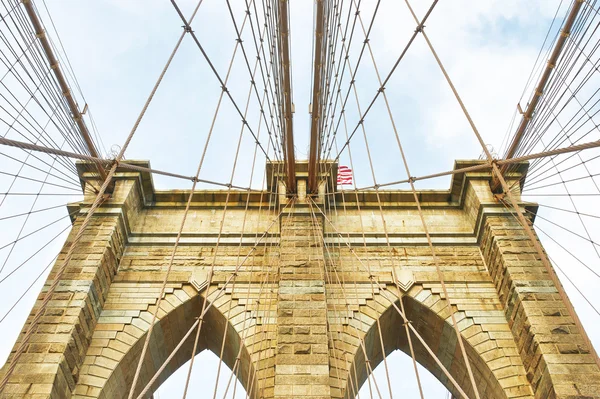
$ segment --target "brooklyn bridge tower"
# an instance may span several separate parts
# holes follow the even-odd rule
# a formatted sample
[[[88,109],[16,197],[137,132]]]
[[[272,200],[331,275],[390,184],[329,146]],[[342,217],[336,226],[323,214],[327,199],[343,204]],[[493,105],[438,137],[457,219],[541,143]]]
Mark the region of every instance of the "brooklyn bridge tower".
[[[304,131],[293,124],[295,108],[292,76],[290,23],[294,15],[287,0],[198,3],[188,10],[172,0],[169,10],[182,30],[131,130],[111,156],[102,156],[101,133],[95,129],[65,54],[42,0],[2,0],[2,119],[8,130],[2,137],[0,224],[4,222],[0,279],[8,314],[1,317],[2,329],[11,329],[8,317],[39,279],[44,283],[0,373],[0,398],[151,398],[172,373],[181,372],[184,395],[196,396],[193,370],[212,371],[196,355],[208,349],[219,358],[215,384],[201,387],[202,395],[245,396],[252,398],[301,398],[408,397],[395,381],[415,380],[416,395],[424,399],[431,373],[455,398],[600,398],[600,361],[592,343],[598,322],[598,294],[588,288],[598,285],[597,204],[598,146],[598,5],[595,0],[561,3],[548,33],[500,156],[487,145],[489,137],[473,120],[427,26],[437,24],[438,2],[413,10],[411,2],[395,6],[411,23],[392,62],[378,63],[373,43],[387,6],[378,2],[315,0],[312,39],[310,122]],[[184,47],[201,57],[206,73],[202,85],[218,87],[216,109],[193,152],[199,160],[193,176],[123,156],[148,125],[141,124],[165,77]],[[414,175],[412,165],[436,165],[436,161],[401,122],[407,112],[398,106],[398,86],[391,83],[415,46],[422,46],[444,85],[436,89],[450,96],[481,156],[476,160],[459,160],[442,172]],[[203,27],[218,5],[234,33],[233,50],[223,62],[209,47],[226,47],[217,34],[206,35]],[[68,212],[68,228],[54,236],[46,231],[45,212]],[[192,181],[186,190],[159,190],[153,181],[166,178]],[[145,138],[164,158],[171,131]],[[397,348],[409,356],[409,367],[400,371],[388,359]],[[36,255],[57,238],[65,241],[55,258]],[[84,193],[67,204],[50,202],[67,189]],[[430,180],[446,176],[450,188],[422,189]],[[296,145],[309,135],[307,160],[298,159]],[[227,134],[217,116],[227,114]],[[370,75],[359,85],[362,69]],[[480,97],[496,95],[482,88]],[[593,284],[580,287],[582,277]]]

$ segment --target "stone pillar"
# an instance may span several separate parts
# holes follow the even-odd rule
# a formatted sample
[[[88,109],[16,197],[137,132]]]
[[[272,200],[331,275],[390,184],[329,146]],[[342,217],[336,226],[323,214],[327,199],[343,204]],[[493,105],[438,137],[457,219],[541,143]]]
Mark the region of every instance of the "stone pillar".
[[[327,332],[327,313],[325,293],[323,248],[321,240],[322,228],[322,220],[313,220],[309,210],[286,217],[282,217],[281,226],[281,263],[278,302],[278,325],[274,396],[278,398],[303,397],[318,398],[330,398],[328,341]]]
[[[140,205],[141,191],[136,179],[117,181],[112,197],[97,210],[75,250],[71,260],[47,307],[18,362],[1,397],[38,398],[70,398],[77,382],[80,370],[110,286],[117,271],[127,238],[127,221],[135,216]],[[80,205],[81,211],[74,221],[72,230],[34,306],[6,364],[0,374],[4,373],[41,303],[77,233],[95,196],[89,194]],[[88,184],[88,192],[92,192],[92,187]],[[130,174],[138,178],[139,173]]]
[[[495,211],[489,210],[482,215],[481,228],[481,249],[490,274],[495,285],[529,380],[537,398],[590,398],[600,396],[600,372],[577,327],[571,317],[555,286],[546,270],[525,230],[511,214],[503,210],[503,206],[497,203],[490,192],[488,181],[471,181],[468,195],[475,195],[477,203],[488,206],[495,204],[499,206]]]

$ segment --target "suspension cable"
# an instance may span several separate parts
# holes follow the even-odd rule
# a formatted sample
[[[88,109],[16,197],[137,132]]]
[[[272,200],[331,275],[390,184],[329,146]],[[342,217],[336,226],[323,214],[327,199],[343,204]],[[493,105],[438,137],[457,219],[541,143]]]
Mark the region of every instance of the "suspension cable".
[[[443,65],[424,30],[423,36],[455,96],[460,106],[485,154],[488,161],[492,165],[492,170],[499,182],[506,196],[513,207],[522,226],[526,234],[532,243],[541,261],[548,273],[575,324],[578,328],[596,363],[600,368],[600,360],[578,316],[561,283],[551,265],[540,244],[522,213],[516,200],[512,194],[502,174],[481,137],[477,129],[453,84]],[[418,20],[408,0],[405,1],[414,19]]]

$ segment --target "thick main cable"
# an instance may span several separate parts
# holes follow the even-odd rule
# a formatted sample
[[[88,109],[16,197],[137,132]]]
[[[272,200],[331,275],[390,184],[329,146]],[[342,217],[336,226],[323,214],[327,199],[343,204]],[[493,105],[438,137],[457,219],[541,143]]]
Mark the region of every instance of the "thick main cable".
[[[104,195],[116,171],[117,162],[110,169],[105,179],[96,196],[67,252],[65,257],[43,299],[31,322],[19,344],[18,348],[12,358],[0,383],[0,394],[4,390],[15,368],[20,357],[24,351],[30,337],[33,333],[34,329],[45,310],[69,263],[73,255],[75,248],[79,243],[84,234],[85,230],[89,224],[94,213],[104,199]],[[135,133],[166,72],[183,39],[185,31],[178,41],[159,77],[152,90],[143,108],[119,153],[117,157],[117,161],[121,160]],[[193,16],[194,17],[199,6],[198,4]]]

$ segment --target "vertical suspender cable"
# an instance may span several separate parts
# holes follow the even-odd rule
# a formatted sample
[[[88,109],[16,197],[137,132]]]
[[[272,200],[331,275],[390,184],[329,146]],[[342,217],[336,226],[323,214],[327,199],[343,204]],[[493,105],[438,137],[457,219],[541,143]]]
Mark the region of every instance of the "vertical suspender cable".
[[[11,359],[4,375],[0,381],[0,394],[2,393],[15,369],[20,356],[24,353],[26,348],[39,320],[44,313],[45,309],[61,279],[70,261],[76,247],[79,243],[94,213],[104,200],[104,194],[110,184],[119,164],[135,133],[170,65],[175,55],[181,44],[186,32],[184,31],[177,42],[143,107],[120,151],[116,158],[117,162],[113,163],[107,175],[83,221],[63,260],[54,277],[54,280],[48,289],[42,301],[19,344],[15,353]],[[200,0],[190,20],[194,18],[202,0]]]
[[[424,30],[422,34],[457,100],[465,116],[469,122],[476,137],[480,143],[487,159],[492,168],[492,174],[498,181],[504,193],[513,207],[516,214],[526,234],[531,241],[540,259],[550,278],[554,284],[570,315],[578,329],[592,356],[596,364],[600,367],[600,360],[591,341],[580,320],[572,304],[541,245],[534,233],[526,218],[524,217],[516,200],[512,194],[504,178],[500,169],[483,141],[479,132],[471,118],[467,110],[436,52]],[[409,0],[405,0],[414,18],[416,17],[408,1]]]

